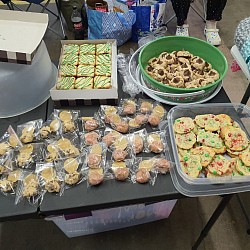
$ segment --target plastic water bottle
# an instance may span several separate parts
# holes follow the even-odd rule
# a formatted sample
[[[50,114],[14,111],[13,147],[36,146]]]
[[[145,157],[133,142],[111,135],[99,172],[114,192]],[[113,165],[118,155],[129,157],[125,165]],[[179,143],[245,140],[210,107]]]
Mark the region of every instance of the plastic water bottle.
[[[75,39],[78,40],[84,40],[84,32],[82,22],[81,15],[77,9],[77,6],[73,6],[73,11],[71,16],[71,20],[73,24]]]

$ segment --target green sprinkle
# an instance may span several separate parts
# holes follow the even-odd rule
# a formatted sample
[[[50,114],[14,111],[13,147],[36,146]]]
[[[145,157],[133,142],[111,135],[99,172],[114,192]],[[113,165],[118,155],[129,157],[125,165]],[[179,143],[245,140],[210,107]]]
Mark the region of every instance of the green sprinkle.
[[[209,138],[208,134],[207,136],[206,134],[205,138]]]
[[[241,166],[243,166],[245,165],[241,162],[240,161]]]
[[[213,171],[213,174],[216,175],[217,173],[217,171]]]
[[[188,161],[189,157],[186,156],[182,159],[184,159],[184,161]]]
[[[220,159],[220,156],[219,155],[215,158]]]
[[[246,148],[244,145],[242,147],[243,149]]]
[[[189,138],[188,141],[192,141],[193,140]]]
[[[205,153],[205,157],[209,157],[209,154],[207,153]]]
[[[235,176],[235,173],[233,171],[232,175]]]
[[[239,173],[242,175],[243,175],[243,172],[240,171]]]
[[[250,172],[250,168],[248,168],[249,173]]]
[[[176,122],[180,122],[182,120],[179,119],[177,120],[176,121]]]
[[[201,170],[203,168],[199,167],[198,170]]]
[[[215,143],[215,141],[213,140],[211,140],[211,143]]]

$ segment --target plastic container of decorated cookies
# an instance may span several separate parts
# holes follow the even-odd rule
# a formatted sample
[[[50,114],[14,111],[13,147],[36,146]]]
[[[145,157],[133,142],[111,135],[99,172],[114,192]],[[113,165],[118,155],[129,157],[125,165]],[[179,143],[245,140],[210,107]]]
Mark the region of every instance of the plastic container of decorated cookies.
[[[61,41],[62,46],[58,69],[58,77],[55,86],[50,90],[51,98],[56,101],[63,100],[85,100],[84,104],[93,105],[92,100],[118,100],[117,73],[117,51],[116,40],[110,39],[102,40],[85,40],[81,41],[77,40],[73,40]]]
[[[232,183],[250,182],[250,138],[249,134],[250,128],[250,108],[242,104],[218,103],[214,104],[183,106],[176,106],[169,111],[168,116],[169,131],[176,168],[176,173],[188,184],[200,185]]]

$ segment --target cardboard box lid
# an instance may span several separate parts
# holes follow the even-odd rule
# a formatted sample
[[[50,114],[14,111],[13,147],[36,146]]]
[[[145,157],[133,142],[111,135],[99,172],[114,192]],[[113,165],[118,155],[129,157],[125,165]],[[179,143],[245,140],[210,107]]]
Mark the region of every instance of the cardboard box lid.
[[[5,54],[2,52],[6,52],[9,59],[12,53],[22,53],[30,55],[34,52],[40,43],[44,35],[47,28],[48,22],[48,14],[40,13],[35,13],[18,11],[6,10],[0,10],[0,53]],[[0,54],[0,57],[3,57],[4,55]]]

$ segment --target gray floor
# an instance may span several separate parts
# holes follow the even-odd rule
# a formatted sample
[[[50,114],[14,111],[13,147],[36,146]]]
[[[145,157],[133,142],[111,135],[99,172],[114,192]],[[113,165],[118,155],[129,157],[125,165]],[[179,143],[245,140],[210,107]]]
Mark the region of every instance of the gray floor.
[[[15,249],[84,249],[89,250],[102,248],[111,250],[116,249],[126,250],[129,249],[160,249],[183,250],[190,249],[205,224],[208,220],[220,200],[220,197],[203,197],[201,198],[187,198],[178,201],[170,217],[166,219],[138,226],[87,236],[69,239],[51,222],[40,220],[29,220],[14,222],[6,222],[0,224],[0,250]],[[234,197],[199,248],[201,250],[245,250],[250,249],[250,236],[245,232],[248,227],[245,219],[236,197]],[[230,64],[232,61],[229,50],[233,44],[234,31],[240,20],[250,15],[250,0],[229,0],[224,12],[223,19],[220,23],[221,35],[224,42],[220,48],[226,56]],[[239,102],[247,85],[247,81],[241,71],[234,73],[229,71],[225,80],[224,86],[232,101]],[[45,40],[51,57],[53,61],[57,61],[59,56],[60,46],[60,38],[48,31],[45,36]],[[200,18],[190,10],[189,20],[191,25],[190,30],[191,35],[199,37],[204,39],[202,32],[204,25]],[[239,194],[244,201],[250,216],[250,192]],[[168,34],[174,34],[175,20],[168,24]],[[135,44],[130,44],[122,48],[123,52]],[[172,12],[170,5],[167,15],[170,17]],[[196,6],[200,9],[200,4]],[[58,28],[57,24],[53,27]]]

